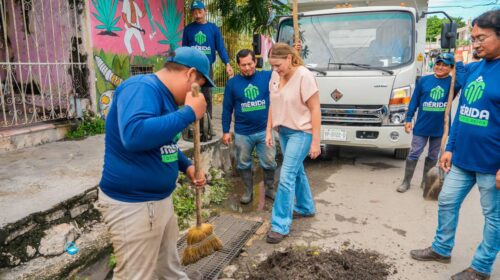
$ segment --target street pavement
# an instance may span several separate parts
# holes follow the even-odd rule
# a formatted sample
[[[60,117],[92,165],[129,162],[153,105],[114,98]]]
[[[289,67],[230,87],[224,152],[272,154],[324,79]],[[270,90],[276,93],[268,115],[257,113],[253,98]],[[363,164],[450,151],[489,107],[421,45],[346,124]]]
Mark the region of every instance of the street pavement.
[[[247,256],[239,257],[238,262],[243,262],[262,253],[269,253],[288,244],[317,246],[338,249],[351,246],[357,248],[375,250],[388,257],[387,261],[395,265],[398,272],[389,279],[429,280],[449,279],[449,276],[469,266],[476,247],[481,240],[484,221],[481,212],[477,188],[473,189],[463,204],[456,239],[456,245],[450,264],[424,263],[410,260],[409,250],[429,246],[432,242],[437,222],[437,202],[423,200],[420,185],[424,155],[420,160],[410,190],[402,195],[395,191],[402,178],[405,161],[392,159],[392,150],[357,148],[341,148],[340,153],[329,160],[306,161],[306,171],[309,177],[317,209],[317,215],[313,218],[295,220],[290,235],[283,244],[271,245],[265,243],[266,226],[260,230],[247,249]],[[57,203],[96,185],[100,177],[103,154],[103,136],[98,136],[79,141],[63,141],[1,154],[2,169],[0,169],[0,226],[13,222],[31,213],[48,209]],[[256,211],[258,203],[248,209],[239,208],[239,196],[243,189],[235,183],[235,192],[230,199],[236,207],[228,207],[225,211],[236,213],[243,212],[242,216],[263,218],[268,228],[272,201],[266,201],[265,211]],[[220,104],[214,107],[214,126],[220,138]],[[500,279],[500,262],[496,262],[492,279]]]
[[[450,265],[431,262],[420,262],[412,260],[409,255],[409,250],[429,247],[433,239],[437,223],[437,202],[423,200],[420,186],[423,164],[423,157],[419,162],[410,190],[403,194],[395,191],[402,179],[404,168],[404,161],[392,159],[392,150],[356,148],[342,148],[339,155],[328,161],[318,160],[306,162],[306,172],[309,178],[317,209],[316,217],[294,220],[289,237],[282,244],[272,245],[265,243],[265,234],[269,225],[258,233],[261,235],[253,240],[246,254],[237,262],[243,264],[250,258],[259,259],[258,255],[263,253],[267,254],[278,248],[290,245],[307,245],[330,249],[356,248],[374,250],[386,256],[388,262],[394,264],[397,272],[388,279],[426,280],[445,279],[469,266],[477,246],[482,239],[484,220],[481,212],[478,189],[474,188],[463,203],[456,239],[456,244]],[[271,201],[266,201],[266,211],[247,211],[245,215],[254,215],[262,217],[266,222],[270,217]],[[500,279],[500,262],[497,262],[491,279]]]

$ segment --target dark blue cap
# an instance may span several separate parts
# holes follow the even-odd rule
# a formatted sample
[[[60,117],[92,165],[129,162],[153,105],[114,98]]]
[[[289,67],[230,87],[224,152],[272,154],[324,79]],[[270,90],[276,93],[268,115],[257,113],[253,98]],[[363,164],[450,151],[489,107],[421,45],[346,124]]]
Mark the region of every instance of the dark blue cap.
[[[202,74],[206,80],[205,87],[215,87],[215,83],[210,78],[210,64],[208,59],[206,55],[200,51],[196,49],[189,47],[182,47],[175,49],[175,55],[169,58],[169,61],[177,63],[185,66],[191,68],[195,68],[198,72]]]
[[[205,9],[205,6],[203,2],[198,0],[194,0],[191,5],[190,11],[191,9],[191,11],[195,9]]]
[[[454,65],[455,63],[454,54],[450,53],[442,53],[438,55],[436,59],[436,63],[441,62],[442,62],[447,65]]]

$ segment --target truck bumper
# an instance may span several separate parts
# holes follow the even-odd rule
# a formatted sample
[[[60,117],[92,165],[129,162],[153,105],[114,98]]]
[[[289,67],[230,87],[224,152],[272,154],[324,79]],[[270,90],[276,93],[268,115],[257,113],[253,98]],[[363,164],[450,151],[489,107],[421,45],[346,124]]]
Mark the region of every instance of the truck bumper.
[[[391,148],[410,148],[411,142],[411,135],[406,133],[404,130],[404,126],[383,126],[379,127],[359,126],[338,126],[322,125],[321,130],[321,144],[330,145],[355,146],[362,147]],[[332,140],[334,138],[337,140]]]

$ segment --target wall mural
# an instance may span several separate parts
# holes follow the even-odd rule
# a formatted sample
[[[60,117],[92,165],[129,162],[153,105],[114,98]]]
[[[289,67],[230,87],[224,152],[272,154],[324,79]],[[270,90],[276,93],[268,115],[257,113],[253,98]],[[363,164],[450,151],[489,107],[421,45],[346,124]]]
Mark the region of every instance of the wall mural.
[[[121,82],[132,75],[142,73],[148,73],[160,69],[164,62],[164,54],[170,50],[174,50],[181,45],[182,37],[184,13],[184,1],[180,0],[90,0],[91,24],[96,72],[96,84],[97,98],[101,115],[106,115],[112,100],[114,91]]]

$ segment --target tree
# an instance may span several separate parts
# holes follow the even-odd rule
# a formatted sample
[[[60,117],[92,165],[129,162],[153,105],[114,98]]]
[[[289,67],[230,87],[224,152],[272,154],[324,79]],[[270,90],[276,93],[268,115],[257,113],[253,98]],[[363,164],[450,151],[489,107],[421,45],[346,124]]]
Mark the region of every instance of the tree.
[[[426,41],[435,41],[437,36],[441,34],[441,24],[449,22],[448,18],[440,18],[437,16],[431,16],[427,18],[427,21]],[[452,17],[455,22],[456,20],[458,28],[460,28],[466,26],[466,24],[462,18],[460,17]]]
[[[272,0],[254,0],[250,1],[234,0],[213,0],[209,6],[209,10],[218,11],[223,19],[223,23],[230,31],[237,32],[254,32],[262,34],[271,35],[273,31],[273,26],[278,22],[276,15],[283,15],[291,13],[289,7]]]

